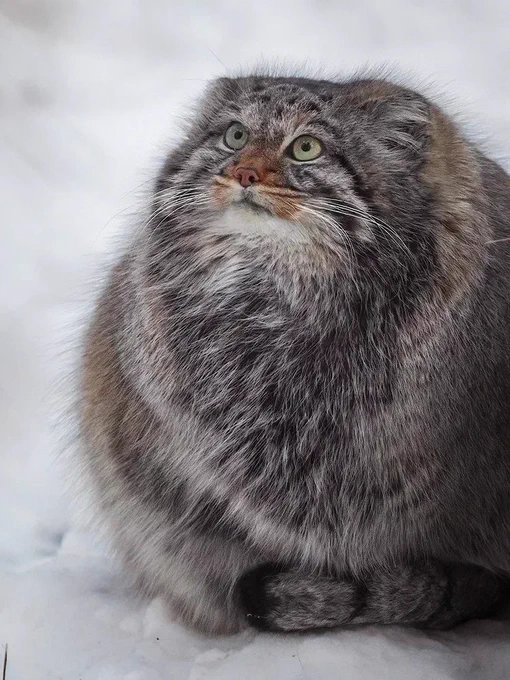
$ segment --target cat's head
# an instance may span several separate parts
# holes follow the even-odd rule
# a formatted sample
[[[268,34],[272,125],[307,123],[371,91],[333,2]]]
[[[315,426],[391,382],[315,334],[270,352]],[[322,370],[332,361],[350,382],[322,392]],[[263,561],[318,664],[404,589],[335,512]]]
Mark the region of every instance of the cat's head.
[[[396,262],[414,267],[420,257],[429,269],[443,252],[440,241],[454,239],[471,229],[471,197],[480,193],[479,174],[471,152],[447,117],[418,93],[380,80],[364,80],[342,83],[294,78],[254,76],[234,79],[221,78],[210,86],[182,143],[169,158],[157,182],[155,209],[160,215],[204,225],[203,230],[214,228],[235,236],[258,237],[266,243],[286,241],[305,245],[311,259],[320,251],[329,253],[328,263],[344,262],[347,254],[351,260]]]

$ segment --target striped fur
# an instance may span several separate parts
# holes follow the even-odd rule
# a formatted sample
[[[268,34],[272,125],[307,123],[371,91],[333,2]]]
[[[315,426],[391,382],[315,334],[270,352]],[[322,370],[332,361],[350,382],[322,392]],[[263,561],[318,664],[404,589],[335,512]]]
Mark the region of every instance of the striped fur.
[[[248,623],[273,630],[296,630],[353,623],[400,623],[441,627],[491,612],[504,597],[510,565],[510,241],[510,179],[463,137],[435,104],[413,92],[377,79],[337,83],[296,78],[254,77],[216,80],[208,89],[178,148],[170,154],[156,181],[150,217],[115,268],[92,321],[84,352],[82,427],[84,454],[103,517],[107,520],[127,565],[147,593],[161,595],[186,623],[208,633],[234,632]],[[293,139],[305,132],[321,139],[325,152],[313,163],[296,163],[285,151]],[[231,174],[234,164],[260,163],[268,180],[243,192]],[[222,134],[232,121],[241,122],[251,133],[247,148],[235,153],[225,147]]]

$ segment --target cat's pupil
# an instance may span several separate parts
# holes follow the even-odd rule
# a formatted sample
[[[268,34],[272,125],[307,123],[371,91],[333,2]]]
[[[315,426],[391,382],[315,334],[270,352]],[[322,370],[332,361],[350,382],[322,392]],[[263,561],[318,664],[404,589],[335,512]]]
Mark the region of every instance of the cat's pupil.
[[[303,152],[307,152],[310,151],[311,147],[311,143],[309,142],[303,142],[301,145],[301,149]]]
[[[241,139],[243,135],[242,131],[238,130],[234,133],[234,138],[237,140]]]

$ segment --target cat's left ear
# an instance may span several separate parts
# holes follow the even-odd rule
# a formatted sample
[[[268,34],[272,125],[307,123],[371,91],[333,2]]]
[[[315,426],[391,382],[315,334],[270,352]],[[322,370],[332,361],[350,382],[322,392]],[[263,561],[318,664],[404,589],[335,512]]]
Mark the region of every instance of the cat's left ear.
[[[431,104],[422,96],[412,91],[381,81],[362,81],[352,88],[349,98],[359,112],[360,117],[369,128],[371,133],[393,156],[394,160],[398,160],[408,168],[421,164],[424,160],[431,141]]]

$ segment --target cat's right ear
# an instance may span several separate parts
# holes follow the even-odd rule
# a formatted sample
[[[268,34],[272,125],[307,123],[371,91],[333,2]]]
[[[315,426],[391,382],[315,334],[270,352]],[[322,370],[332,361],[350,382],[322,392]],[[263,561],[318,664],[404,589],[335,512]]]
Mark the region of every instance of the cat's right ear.
[[[220,77],[210,82],[206,88],[203,96],[200,102],[200,110],[207,120],[211,120],[222,109],[227,105],[231,104],[237,100],[241,92],[241,88],[238,80],[226,77]]]
[[[238,80],[234,78],[224,77],[219,77],[210,82],[206,88],[205,96],[210,96],[214,97],[221,96],[226,96],[229,98],[238,96],[240,92],[240,85]]]

